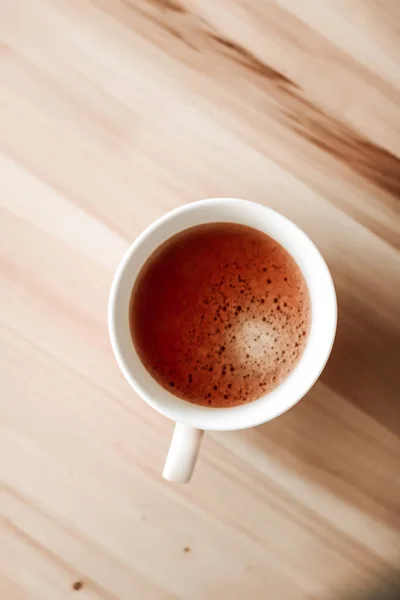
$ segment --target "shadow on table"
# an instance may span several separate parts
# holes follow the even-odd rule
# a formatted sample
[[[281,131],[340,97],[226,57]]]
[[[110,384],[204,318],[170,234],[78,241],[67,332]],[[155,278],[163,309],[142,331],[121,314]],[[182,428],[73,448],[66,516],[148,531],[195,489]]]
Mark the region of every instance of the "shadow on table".
[[[368,587],[368,589],[364,589],[354,593],[345,593],[338,596],[337,600],[400,600],[400,572],[396,571],[391,575],[381,579],[374,585]]]
[[[399,354],[399,339],[389,328],[386,320],[378,320],[365,303],[361,291],[356,300],[347,296],[348,285],[341,285],[338,277],[337,290],[340,316],[336,342],[331,359],[320,380],[300,403],[280,417],[258,428],[253,432],[242,432],[250,444],[262,450],[305,480],[315,484],[382,523],[400,530],[400,483],[393,474],[397,472],[400,458],[400,431],[399,386],[396,358]]]
[[[400,336],[398,330],[399,310],[395,316],[393,308],[385,314],[384,301],[380,292],[372,287],[365,287],[365,282],[355,280],[350,282],[334,272],[338,301],[338,328],[335,344],[329,361],[321,377],[323,383],[359,408],[385,427],[400,437],[400,385],[398,373],[398,358],[400,354]]]

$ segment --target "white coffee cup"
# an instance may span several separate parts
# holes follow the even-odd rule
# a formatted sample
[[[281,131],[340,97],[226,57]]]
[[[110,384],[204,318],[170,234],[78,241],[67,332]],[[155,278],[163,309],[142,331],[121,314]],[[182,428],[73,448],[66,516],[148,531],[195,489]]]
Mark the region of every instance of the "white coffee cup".
[[[185,483],[191,479],[204,430],[232,431],[256,426],[266,422],[284,413],[302,398],[318,378],[330,354],[336,332],[337,306],[334,287],[329,270],[319,251],[303,231],[278,212],[259,204],[239,199],[218,198],[199,201],[179,207],[159,219],[147,228],[128,249],[117,270],[111,287],[108,313],[109,333],[114,354],[123,373],[134,390],[153,408],[176,423],[175,429],[162,476],[169,480]],[[202,223],[229,222],[243,224],[262,231],[274,239],[290,253],[300,268],[307,283],[311,299],[312,320],[307,345],[297,365],[284,382],[271,392],[252,402],[231,408],[215,408],[196,405],[178,398],[157,383],[143,365],[133,344],[130,332],[128,313],[133,284],[144,263],[158,246],[180,231]],[[154,290],[155,295],[163,290]]]

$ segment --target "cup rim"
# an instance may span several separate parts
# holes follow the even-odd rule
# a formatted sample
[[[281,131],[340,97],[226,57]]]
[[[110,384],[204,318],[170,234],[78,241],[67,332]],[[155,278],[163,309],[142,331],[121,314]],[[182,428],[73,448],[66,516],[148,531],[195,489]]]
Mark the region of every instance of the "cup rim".
[[[335,338],[337,322],[337,305],[335,289],[329,269],[319,250],[308,236],[297,225],[277,211],[264,205],[246,200],[231,198],[212,198],[194,202],[180,206],[160,217],[144,230],[127,249],[115,273],[111,286],[108,307],[108,326],[111,345],[119,367],[130,385],[147,404],[168,418],[190,426],[207,430],[238,430],[262,424],[284,413],[297,403],[309,390],[319,377],[330,355]],[[228,418],[228,411],[234,411],[236,408],[216,408],[199,406],[178,398],[166,390],[147,373],[157,390],[157,395],[148,392],[131,367],[122,348],[117,326],[119,297],[122,280],[136,253],[154,234],[177,218],[210,207],[235,208],[260,212],[288,228],[299,237],[318,263],[329,300],[329,324],[324,342],[324,357],[318,357],[318,363],[299,394],[294,394],[293,398],[279,404],[272,410],[261,409],[253,411],[253,418],[237,419],[221,418],[221,410]],[[303,359],[303,354],[298,364],[285,381],[271,392],[254,401],[240,407],[241,409],[263,403],[267,405],[274,394],[283,388],[285,384],[301,366]],[[212,220],[200,221],[196,224],[204,222],[216,222]],[[150,255],[159,244],[157,244],[146,258]],[[172,234],[165,237],[164,241],[170,238]],[[309,281],[303,272],[307,285]],[[132,289],[135,277],[130,284]],[[296,262],[298,258],[291,253]],[[145,369],[143,364],[140,368],[137,364],[137,368]],[[130,345],[134,348],[133,340]],[[306,350],[310,342],[308,340]]]

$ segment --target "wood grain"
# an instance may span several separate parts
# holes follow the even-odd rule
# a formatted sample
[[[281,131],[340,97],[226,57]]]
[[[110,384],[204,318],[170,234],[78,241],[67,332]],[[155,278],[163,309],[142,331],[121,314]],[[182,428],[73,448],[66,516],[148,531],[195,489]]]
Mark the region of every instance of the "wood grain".
[[[0,450],[1,497],[0,596],[6,600],[46,599],[131,600],[393,600],[400,597],[400,409],[399,404],[400,300],[400,6],[396,0],[254,0],[0,0],[1,393]],[[154,219],[182,203],[216,195],[249,198],[277,209],[300,225],[320,247],[334,275],[339,301],[339,330],[332,357],[319,382],[301,403],[279,419],[251,431],[207,435],[194,481],[187,487],[169,485],[160,476],[172,425],[141,402],[124,381],[110,351],[106,323],[107,298],[112,275],[127,245]]]

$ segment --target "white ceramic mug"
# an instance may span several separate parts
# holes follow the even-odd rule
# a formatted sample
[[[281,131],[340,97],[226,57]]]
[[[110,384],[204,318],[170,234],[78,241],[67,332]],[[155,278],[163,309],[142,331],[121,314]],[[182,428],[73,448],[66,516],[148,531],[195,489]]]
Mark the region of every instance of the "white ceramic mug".
[[[165,479],[186,483],[192,475],[204,430],[236,430],[257,426],[278,416],[289,409],[302,398],[318,378],[330,354],[336,331],[337,307],[334,287],[329,270],[319,251],[303,231],[285,217],[273,210],[262,205],[240,199],[218,198],[199,201],[179,207],[159,219],[146,229],[128,249],[117,270],[111,287],[108,316],[110,338],[117,361],[125,377],[137,393],[153,408],[176,423],[175,429],[163,473]],[[132,287],[142,266],[157,247],[177,233],[187,228],[210,222],[231,222],[250,226],[267,234],[278,242],[292,255],[305,277],[311,298],[312,321],[307,344],[297,365],[284,382],[271,392],[250,403],[230,408],[216,408],[199,406],[180,399],[159,385],[146,369],[139,358],[131,338],[128,315]],[[154,290],[155,295],[163,290]]]

